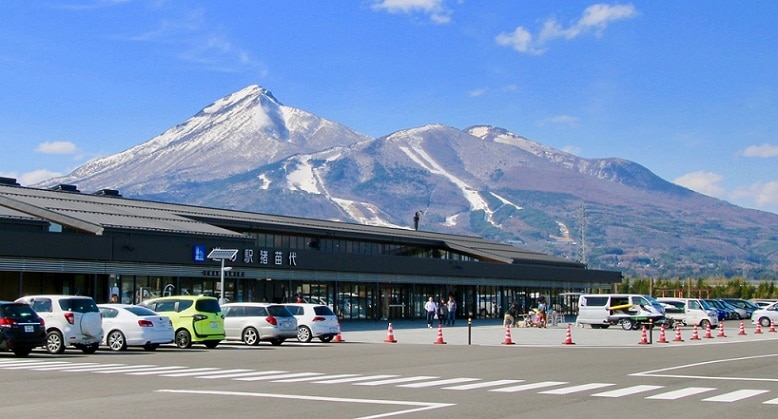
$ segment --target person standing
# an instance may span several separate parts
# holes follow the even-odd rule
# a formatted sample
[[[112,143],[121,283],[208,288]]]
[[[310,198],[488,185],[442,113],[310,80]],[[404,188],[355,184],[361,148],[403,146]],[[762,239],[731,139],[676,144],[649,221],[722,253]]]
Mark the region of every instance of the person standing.
[[[438,304],[437,310],[437,314],[439,326],[445,325],[443,324],[447,322],[448,316],[448,308],[445,300],[443,299],[442,298]]]
[[[448,298],[447,306],[448,310],[447,317],[447,325],[454,326],[456,316],[457,306],[454,296],[451,293]]]
[[[437,312],[437,305],[435,302],[433,297],[429,297],[429,298],[424,308],[425,308],[426,312],[428,328],[432,328],[432,325]]]
[[[544,296],[540,296],[538,305],[539,325],[538,327],[545,328],[546,326],[547,315],[548,307]]]

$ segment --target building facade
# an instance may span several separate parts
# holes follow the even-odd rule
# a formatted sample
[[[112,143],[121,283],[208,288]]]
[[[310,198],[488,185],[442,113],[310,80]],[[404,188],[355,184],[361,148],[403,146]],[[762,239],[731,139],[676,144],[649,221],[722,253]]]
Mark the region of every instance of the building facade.
[[[71,184],[51,189],[21,188],[14,179],[0,178],[0,299],[14,299],[27,294],[54,293],[91,295],[99,302],[108,301],[113,293],[125,304],[160,295],[195,294],[222,296],[229,301],[256,301],[285,302],[297,297],[329,305],[344,319],[411,319],[424,317],[423,305],[431,295],[438,301],[453,295],[458,303],[457,317],[499,317],[514,300],[528,311],[542,294],[567,311],[576,305],[571,294],[609,287],[621,281],[620,272],[588,269],[584,265],[481,238],[263,214],[122,198],[117,191],[103,190],[87,195]],[[228,261],[209,257],[214,249],[232,250]]]

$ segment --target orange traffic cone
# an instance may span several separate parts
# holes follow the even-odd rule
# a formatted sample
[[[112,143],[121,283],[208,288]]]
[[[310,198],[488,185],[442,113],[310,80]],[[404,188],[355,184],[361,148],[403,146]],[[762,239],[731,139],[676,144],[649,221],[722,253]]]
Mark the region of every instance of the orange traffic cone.
[[[514,344],[511,337],[511,332],[510,330],[511,326],[507,324],[506,329],[505,339],[503,343],[503,344],[510,345]]]
[[[676,325],[676,331],[675,336],[673,341],[676,342],[683,342],[684,340],[682,339],[681,332],[681,327],[680,323]]]
[[[639,340],[638,344],[647,344],[649,343],[647,337],[647,327],[644,325],[643,324],[640,341]]]
[[[338,323],[338,332],[334,340],[335,343],[338,343],[345,342],[345,341],[342,337],[340,323]]]
[[[755,334],[760,334],[764,333],[762,331],[760,322],[758,322],[756,323],[756,327],[754,333]]]
[[[706,332],[704,336],[704,338],[713,338],[712,334],[711,333],[711,326],[709,322],[706,326]],[[722,324],[721,322],[720,324]]]
[[[394,336],[393,332],[392,323],[388,324],[387,336],[385,340],[383,341],[386,343],[397,343],[397,341]]]
[[[434,344],[445,344],[448,343],[443,340],[443,329],[442,324],[439,324],[438,328],[438,332],[436,342],[435,340]]]
[[[726,337],[724,330],[724,322],[720,323],[718,327],[719,327],[719,331],[717,335],[717,337]]]
[[[571,334],[571,328],[569,323],[568,322],[566,330],[566,334],[565,341],[562,343],[568,345],[574,344]]]
[[[658,340],[657,343],[669,343],[669,342],[666,337],[665,326],[666,325],[662,324],[660,326],[660,335]]]
[[[698,334],[698,326],[695,324],[693,328],[693,330],[692,337],[689,339],[692,340],[701,340]]]
[[[769,331],[770,333],[774,333],[778,332],[776,330],[775,322],[771,320],[771,325]]]
[[[738,335],[746,335],[744,324],[744,323],[741,319],[739,327],[739,331]]]

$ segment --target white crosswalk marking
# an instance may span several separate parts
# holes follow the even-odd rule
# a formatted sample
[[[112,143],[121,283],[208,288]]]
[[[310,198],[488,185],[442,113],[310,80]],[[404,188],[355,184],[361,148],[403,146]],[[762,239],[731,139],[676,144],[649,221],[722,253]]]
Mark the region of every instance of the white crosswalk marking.
[[[179,369],[182,367],[173,366],[167,367],[163,367],[151,365],[149,366],[135,366],[121,367],[113,369],[105,370],[94,371],[92,372],[102,374],[125,373],[147,371],[165,371],[173,369]]]
[[[176,373],[172,373],[160,374],[160,376],[171,377],[186,377],[190,376],[201,375],[204,373],[214,373],[224,371],[217,368],[194,368],[188,370],[184,372]]]
[[[404,383],[412,381],[416,381],[441,378],[436,376],[413,376],[411,377],[405,377],[390,379],[375,381],[355,383],[353,385],[367,386],[371,386],[388,385],[393,384]]]
[[[689,396],[695,395],[711,391],[716,390],[716,388],[701,387],[690,387],[677,390],[646,397],[646,399],[667,400],[674,400]]]
[[[778,405],[778,398],[774,398],[776,399],[773,399],[763,402],[763,404],[767,404],[774,405],[772,404]]]
[[[542,382],[532,383],[496,389],[488,390],[494,392],[515,392],[531,390],[567,384],[569,382],[547,381]]]
[[[319,376],[324,375],[323,373],[307,372],[301,373],[291,373],[270,375],[256,376],[247,377],[235,378],[235,380],[240,381],[258,381],[263,380],[270,381],[282,379],[300,377],[315,376]]]
[[[48,371],[61,370],[75,368],[79,368],[87,366],[96,366],[102,364],[92,363],[68,363],[63,365],[52,365],[39,367],[35,368],[31,368],[31,370],[36,371]],[[118,365],[117,363],[113,365]]]
[[[76,368],[62,370],[62,372],[92,372],[121,370],[118,372],[122,372],[121,369],[125,369],[130,368],[130,370],[134,368],[155,367],[157,366],[153,365],[141,365],[129,366],[125,364],[101,364],[103,365],[87,366]]]
[[[11,370],[24,369],[30,369],[30,367],[35,366],[56,365],[60,365],[69,364],[68,362],[46,361],[36,362],[26,363],[18,365],[9,366],[5,366],[1,369]]]
[[[417,383],[399,385],[396,387],[411,388],[423,388],[444,385],[460,383],[476,381],[481,380],[477,378],[454,378],[452,379],[448,379]]]
[[[187,367],[163,367],[165,368],[154,369],[150,369],[145,371],[139,372],[131,372],[126,375],[140,375],[138,376],[147,375],[160,375],[160,372],[183,372],[191,369]]]
[[[505,380],[501,380],[484,382],[467,384],[457,386],[443,387],[444,390],[468,390],[484,388],[489,387],[494,387],[504,385],[513,384],[521,382],[524,382],[524,380],[513,380],[507,379]]]
[[[591,396],[602,397],[611,397],[613,398],[627,396],[658,389],[662,388],[665,386],[651,385],[637,385],[630,387],[593,394]]]
[[[287,383],[302,382],[318,380],[327,379],[335,379],[349,377],[354,377],[360,374],[346,374],[326,375],[322,376],[321,374],[316,374],[318,375],[294,378],[275,380],[273,382]]]
[[[375,380],[395,377],[399,377],[396,375],[373,375],[371,376],[361,376],[345,378],[328,380],[318,381],[314,381],[314,383],[325,384],[337,384],[354,382],[359,381],[366,381],[376,379]]]
[[[703,399],[702,401],[723,402],[733,402],[756,396],[765,393],[769,390],[762,390],[742,389],[720,395]]]
[[[272,374],[285,373],[289,371],[261,371],[261,372],[245,369],[234,369],[232,370],[223,370],[223,374],[200,376],[195,377],[198,378],[207,379],[230,378],[243,377],[247,376]]]
[[[541,394],[564,395],[584,391],[597,389],[612,386],[615,384],[605,383],[590,383],[586,384],[568,387],[540,392]]]

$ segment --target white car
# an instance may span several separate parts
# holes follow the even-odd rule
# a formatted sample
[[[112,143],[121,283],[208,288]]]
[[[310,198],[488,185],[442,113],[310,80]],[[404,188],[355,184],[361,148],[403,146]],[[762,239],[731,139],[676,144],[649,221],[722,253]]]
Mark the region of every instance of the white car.
[[[96,304],[92,298],[87,296],[53,295],[32,295],[19,298],[15,302],[27,303],[44,320],[46,327],[46,350],[53,354],[62,354],[69,345],[89,354],[94,353],[103,339],[102,322],[101,316]]]
[[[283,305],[279,304],[244,302],[246,303],[230,303],[221,305],[224,316],[224,326],[227,340],[242,341],[248,345],[256,345],[261,341],[268,341],[275,346],[281,345],[287,339],[297,337],[297,320]]]
[[[338,318],[331,308],[325,305],[302,303],[291,303],[285,305],[292,314],[296,317],[298,324],[297,337],[300,342],[310,342],[314,337],[319,339],[323,342],[330,342],[339,332],[339,323]]]
[[[160,345],[174,342],[175,331],[169,317],[157,313],[145,307],[125,304],[99,304],[98,307],[103,317],[102,326],[104,337],[101,343],[107,346],[114,351],[126,350],[127,346],[141,346],[148,351],[156,350]]]
[[[762,327],[770,327],[772,322],[778,323],[778,301],[771,304],[758,310],[754,311],[751,317],[753,325],[758,323]]]

